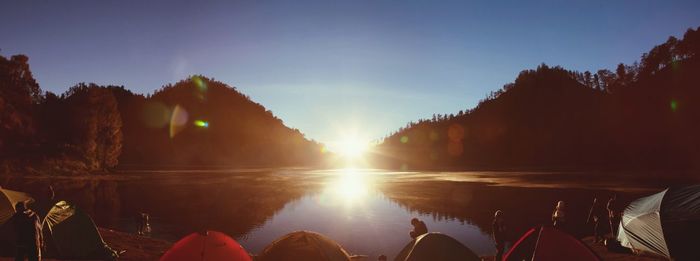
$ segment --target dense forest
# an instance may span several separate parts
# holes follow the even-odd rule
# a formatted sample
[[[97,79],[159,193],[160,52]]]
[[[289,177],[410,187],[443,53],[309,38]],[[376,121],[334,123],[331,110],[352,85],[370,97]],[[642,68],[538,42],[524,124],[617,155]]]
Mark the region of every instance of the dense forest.
[[[122,86],[102,86],[80,83],[59,95],[49,92],[43,92],[33,76],[26,55],[15,55],[9,58],[0,56],[0,173],[69,173],[111,170],[117,168],[143,168],[160,167],[185,168],[202,166],[251,167],[307,166],[321,161],[321,144],[308,140],[298,130],[288,128],[268,110],[228,85],[202,76],[195,76],[172,85],[168,85],[148,96],[133,93]]]
[[[432,118],[412,122],[385,138],[376,151],[377,162],[385,167],[409,169],[530,169],[605,170],[695,170],[700,169],[700,28],[688,30],[680,40],[673,37],[642,55],[641,61],[631,65],[619,64],[614,72],[605,69],[594,72],[578,72],[542,64],[535,70],[523,70],[513,83],[508,84],[480,102],[475,108],[448,115],[436,115]]]

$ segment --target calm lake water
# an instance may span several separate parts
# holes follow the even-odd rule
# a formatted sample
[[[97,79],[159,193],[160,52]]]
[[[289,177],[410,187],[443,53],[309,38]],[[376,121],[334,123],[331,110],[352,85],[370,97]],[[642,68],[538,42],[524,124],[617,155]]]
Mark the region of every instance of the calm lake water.
[[[500,209],[504,211],[514,239],[531,226],[548,223],[552,208],[558,200],[565,200],[570,207],[569,214],[573,221],[581,224],[577,233],[582,237],[587,231],[584,220],[593,197],[605,200],[617,193],[623,203],[655,192],[666,186],[687,181],[675,180],[660,181],[652,175],[643,177],[633,173],[614,173],[488,172],[396,172],[387,171],[343,169],[339,170],[300,170],[138,171],[87,179],[69,177],[35,178],[1,177],[0,184],[5,188],[26,191],[33,194],[39,202],[44,200],[49,185],[53,186],[58,200],[70,200],[92,215],[99,226],[130,232],[136,231],[136,215],[140,212],[148,212],[152,218],[153,237],[174,241],[192,232],[205,229],[222,231],[234,237],[251,253],[258,253],[274,239],[296,230],[309,230],[321,233],[337,241],[352,254],[368,255],[373,259],[381,253],[393,258],[409,241],[410,218],[417,217],[426,223],[430,231],[450,235],[481,255],[491,255],[495,251],[490,236],[490,224],[494,211]]]

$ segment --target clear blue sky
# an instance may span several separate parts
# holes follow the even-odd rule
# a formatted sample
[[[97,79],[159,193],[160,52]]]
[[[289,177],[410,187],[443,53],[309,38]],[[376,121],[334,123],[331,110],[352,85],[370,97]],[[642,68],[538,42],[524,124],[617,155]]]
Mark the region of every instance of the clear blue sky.
[[[700,26],[700,1],[365,1],[223,1],[219,2],[189,1],[4,1],[0,5],[0,55],[28,54],[34,74],[43,89],[58,93],[79,82],[123,85],[137,93],[151,93],[162,85],[180,80],[192,74],[203,74],[234,86],[272,111],[290,127],[298,128],[310,138],[325,142],[334,141],[345,130],[357,130],[359,136],[369,139],[380,138],[413,120],[430,117],[434,113],[453,113],[473,106],[490,92],[513,80],[519,71],[545,63],[583,71],[614,67],[619,62],[631,63],[652,47],[665,41],[671,35],[680,36],[690,27]]]

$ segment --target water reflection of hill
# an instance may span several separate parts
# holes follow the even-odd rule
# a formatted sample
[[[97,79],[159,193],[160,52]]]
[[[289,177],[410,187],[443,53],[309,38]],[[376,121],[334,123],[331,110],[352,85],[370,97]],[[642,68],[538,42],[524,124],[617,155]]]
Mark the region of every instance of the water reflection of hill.
[[[136,175],[118,179],[32,178],[14,178],[6,177],[0,184],[4,187],[29,192],[37,198],[38,205],[42,205],[46,200],[49,185],[54,187],[57,200],[68,200],[76,203],[93,217],[98,226],[112,228],[125,231],[135,231],[135,217],[138,212],[148,212],[151,216],[155,236],[173,240],[197,230],[212,229],[223,231],[234,236],[242,235],[262,224],[280,210],[290,201],[300,198],[309,187],[307,183],[289,179],[274,177],[268,172],[263,173],[239,173],[233,174],[207,173],[167,175]]]
[[[550,215],[557,200],[565,200],[569,206],[569,217],[573,223],[583,224],[593,196],[597,195],[603,203],[614,193],[618,193],[623,204],[640,196],[653,193],[660,187],[678,182],[627,178],[625,187],[618,186],[622,179],[605,175],[553,175],[549,173],[466,173],[401,173],[378,171],[368,171],[345,174],[335,171],[292,171],[264,170],[242,172],[232,171],[210,171],[128,173],[84,178],[68,177],[0,177],[0,185],[7,188],[29,192],[41,203],[45,202],[49,184],[55,188],[56,198],[72,201],[92,215],[99,226],[130,232],[135,231],[135,215],[140,212],[151,213],[155,237],[173,240],[197,230],[206,229],[220,230],[235,237],[240,237],[263,225],[290,203],[328,188],[339,189],[337,196],[345,196],[365,185],[375,187],[387,198],[406,209],[431,216],[437,221],[456,220],[477,226],[483,233],[490,233],[492,216],[498,208],[504,211],[514,235],[536,224],[549,223]],[[403,225],[406,217],[396,220],[397,212],[385,212],[381,209],[372,209],[367,213],[374,213],[380,216],[373,225],[386,226],[397,223]],[[616,192],[606,190],[613,186],[628,189]],[[318,229],[316,224],[297,229]],[[319,212],[316,218],[325,219],[329,216]],[[282,224],[285,231],[295,224]],[[578,233],[584,230],[580,224]],[[336,184],[336,179],[345,183]],[[399,227],[402,234],[404,227]]]
[[[493,186],[493,184],[463,182],[439,180],[422,180],[418,182],[410,181],[386,182],[382,187],[382,191],[387,197],[412,211],[432,214],[435,220],[454,219],[478,226],[484,233],[491,233],[491,224],[494,212],[499,209],[505,212],[509,225],[514,236],[519,235],[528,228],[538,224],[549,224],[551,211],[558,200],[565,200],[569,206],[569,212],[570,222],[574,222],[577,234],[589,232],[584,225],[592,199],[596,195],[604,204],[612,194],[617,193],[623,204],[645,193],[646,192],[615,192],[599,189],[561,188],[536,188]]]

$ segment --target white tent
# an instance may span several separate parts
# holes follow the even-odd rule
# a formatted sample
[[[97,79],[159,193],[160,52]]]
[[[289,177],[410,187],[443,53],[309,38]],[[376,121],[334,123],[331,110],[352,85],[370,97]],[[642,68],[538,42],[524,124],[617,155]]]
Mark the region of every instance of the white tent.
[[[670,188],[658,193],[634,201],[625,209],[619,226],[617,238],[623,246],[636,250],[651,253],[678,260],[700,260],[700,250],[697,243],[700,232],[700,185]]]

